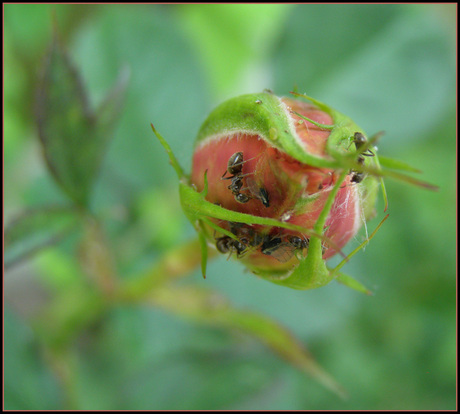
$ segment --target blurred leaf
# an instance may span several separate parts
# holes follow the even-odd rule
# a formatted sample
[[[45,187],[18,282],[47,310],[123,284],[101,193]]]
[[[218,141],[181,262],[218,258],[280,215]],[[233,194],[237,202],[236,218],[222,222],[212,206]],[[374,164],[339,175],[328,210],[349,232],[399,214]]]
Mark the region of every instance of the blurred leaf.
[[[119,298],[124,301],[142,302],[155,289],[164,284],[172,281],[181,279],[188,275],[199,266],[201,258],[200,250],[201,245],[199,240],[193,238],[193,240],[180,244],[163,253],[160,259],[153,265],[136,277],[128,280],[119,287],[118,294]],[[209,257],[213,257],[218,253],[213,249],[209,251]]]
[[[22,103],[21,99],[26,90],[26,79],[25,68],[15,56],[15,49],[9,37],[6,37],[4,43],[4,79],[9,80],[4,83],[4,116],[4,162],[7,163],[14,158],[13,154],[15,154],[20,147],[26,135],[24,124],[24,119],[23,115],[19,109]],[[30,117],[26,119],[30,122]]]
[[[124,99],[130,76],[130,71],[128,67],[124,67],[120,72],[119,76],[115,84],[107,94],[104,100],[99,107],[96,114],[98,125],[100,129],[99,133],[101,138],[109,139],[113,134],[117,122],[122,113]]]
[[[206,324],[222,328],[238,330],[253,337],[261,342],[281,357],[289,362],[302,371],[310,375],[316,380],[344,399],[346,394],[342,387],[320,367],[306,349],[290,332],[267,316],[246,310],[239,310],[232,307],[225,298],[211,291],[199,288],[187,287],[176,288],[168,287],[161,287],[152,292],[150,297],[153,303],[181,316]]]
[[[6,307],[4,317],[4,333],[5,337],[4,350],[5,355],[4,362],[4,410],[58,410],[61,397],[59,387],[42,358],[30,328]]]
[[[171,188],[172,171],[149,126],[151,122],[171,140],[173,149],[186,170],[190,169],[195,135],[209,108],[209,83],[190,45],[190,40],[183,32],[180,24],[171,12],[174,6],[159,6],[126,4],[99,8],[92,21],[76,36],[72,52],[81,67],[93,101],[100,102],[104,91],[109,87],[109,80],[117,75],[117,68],[124,67],[128,62],[131,73],[130,84],[124,111],[116,137],[110,146],[94,190],[91,206],[96,210],[101,208],[111,208],[116,204],[128,205],[140,195],[156,186]]]
[[[50,171],[69,197],[80,207],[86,206],[89,200],[90,192],[108,143],[112,136],[115,122],[120,114],[121,107],[127,82],[127,75],[123,72],[115,86],[96,114],[90,110],[87,97],[78,72],[72,65],[55,31],[50,50],[47,55],[44,69],[37,97],[37,119],[40,139],[43,145],[45,157]]]
[[[350,116],[370,134],[384,128],[386,133],[379,146],[382,150],[390,142],[399,148],[410,139],[415,139],[427,129],[437,125],[437,120],[455,103],[455,37],[450,32],[439,8],[429,4],[301,4],[293,9],[275,57],[276,65],[276,90],[285,91],[297,82],[301,91],[317,97]],[[318,34],[318,21],[321,21],[321,32],[328,35]]]
[[[78,222],[78,217],[74,209],[67,207],[44,207],[44,208],[26,211],[12,221],[5,229],[5,267],[7,268],[29,257],[33,254],[56,243],[69,234],[76,226]]]
[[[14,39],[15,52],[23,59],[30,63],[32,59],[38,58],[48,41],[50,21],[54,15],[60,23],[63,30],[62,35],[67,39],[69,32],[74,30],[80,24],[82,20],[92,8],[82,4],[77,7],[70,7],[64,4],[58,4],[54,3],[50,4],[29,4],[17,3],[15,4],[5,4],[5,28],[9,34],[10,38]],[[34,68],[23,68],[27,71],[34,71]]]
[[[254,83],[264,82],[259,91],[268,86],[268,81],[258,66],[266,59],[276,40],[291,6],[287,4],[210,4],[205,5],[188,5],[177,8],[179,17],[202,57],[208,71],[212,88],[216,96],[239,95],[235,88],[250,69],[257,70],[257,74],[244,87],[254,87]]]
[[[33,321],[33,327],[36,335],[46,346],[54,350],[63,350],[84,331],[91,327],[95,326],[101,319],[107,310],[108,306],[107,300],[91,287],[82,283],[67,290],[57,297],[47,308],[40,312]]]
[[[54,248],[41,252],[34,263],[40,273],[40,282],[44,284],[50,291],[60,293],[77,288],[86,282],[85,276],[82,271],[81,267],[74,258],[73,250],[67,254],[58,248]]]
[[[142,232],[142,238],[147,246],[150,244],[161,250],[172,247],[178,243],[183,233],[183,229],[186,222],[181,209],[177,189],[173,187],[164,189],[153,188],[141,195],[136,202],[135,211],[138,218],[138,225]]]
[[[242,341],[236,345],[232,335],[209,327],[198,326],[161,310],[148,306],[126,306],[116,308],[108,314],[92,339],[84,342],[78,364],[79,395],[80,409],[145,410],[210,410],[231,408],[238,401],[242,403],[277,381],[277,372],[283,364],[274,362],[275,358],[268,353],[260,352],[259,344],[249,341]]]

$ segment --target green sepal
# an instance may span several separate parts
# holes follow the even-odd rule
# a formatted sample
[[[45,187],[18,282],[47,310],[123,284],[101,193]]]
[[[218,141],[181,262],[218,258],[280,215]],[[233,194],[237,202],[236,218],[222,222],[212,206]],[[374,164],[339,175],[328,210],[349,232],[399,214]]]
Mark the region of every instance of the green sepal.
[[[208,254],[207,244],[205,235],[203,231],[199,231],[198,233],[201,250],[201,256],[202,254],[201,261],[201,269],[203,278],[205,279],[206,277],[207,260]]]
[[[360,132],[364,134],[363,130],[348,117],[325,104],[315,99],[304,94],[290,92],[294,95],[306,99],[331,116],[333,120],[333,129],[326,125],[325,129],[332,130],[327,141],[327,152],[335,161],[335,165],[331,165],[331,168],[349,168],[359,172],[364,172],[375,177],[389,177],[433,191],[439,190],[437,186],[401,173],[391,170],[396,169],[408,172],[419,172],[421,171],[403,162],[391,159],[383,156],[381,163],[376,149],[373,144],[383,133],[379,133],[369,139],[367,145],[365,145],[358,151],[349,150],[350,145],[353,141],[353,136],[355,132]],[[373,150],[374,157],[367,157],[366,166],[358,165],[356,155],[369,149]],[[382,189],[385,200],[385,204],[387,205],[385,189],[381,179]],[[315,166],[321,165],[309,164]]]
[[[406,172],[421,173],[422,171],[416,168],[411,166],[403,161],[397,160],[382,156],[379,156],[379,160],[381,165],[384,167],[391,169],[406,171]]]
[[[363,284],[352,277],[341,272],[337,273],[336,281],[350,288],[367,295],[373,295],[373,292],[365,286]]]
[[[278,97],[269,93],[260,93],[240,96],[226,101],[214,109],[202,125],[197,137],[196,146],[234,134],[241,133],[258,136],[274,147],[305,164],[322,168],[330,168],[339,167],[335,159],[315,156],[306,152],[295,131],[295,126],[288,106]]]
[[[290,108],[282,102],[281,98],[270,93],[249,94],[233,98],[224,102],[214,109],[204,122],[198,134],[195,146],[201,146],[210,141],[221,139],[230,135],[242,133],[256,135],[272,146],[289,155],[293,158],[305,164],[320,168],[328,168],[336,170],[354,170],[360,172],[364,172],[373,167],[373,171],[379,170],[379,174],[383,176],[384,172],[380,171],[377,155],[373,157],[366,157],[366,165],[362,165],[357,162],[357,152],[352,145],[354,133],[364,131],[349,118],[325,104],[306,95],[292,92],[293,96],[298,96],[309,101],[332,117],[333,125],[322,125],[308,118],[300,116],[320,127],[331,131],[327,141],[326,150],[328,154],[323,158],[306,152],[296,131]],[[361,183],[361,187],[370,187],[366,192],[371,193],[375,188],[374,177],[370,177],[365,182]],[[376,153],[375,149],[369,145],[361,150],[365,151],[369,147]]]

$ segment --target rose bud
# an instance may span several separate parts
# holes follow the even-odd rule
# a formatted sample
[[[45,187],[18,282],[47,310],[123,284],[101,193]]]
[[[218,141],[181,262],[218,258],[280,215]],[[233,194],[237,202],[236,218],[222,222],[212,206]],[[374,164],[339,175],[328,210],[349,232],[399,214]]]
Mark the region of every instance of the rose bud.
[[[181,204],[185,214],[198,232],[202,254],[201,267],[204,278],[209,247],[240,260],[255,274],[274,283],[297,289],[309,289],[324,286],[334,279],[358,291],[370,293],[363,285],[340,271],[341,267],[374,236],[388,216],[387,214],[375,229],[364,241],[346,257],[341,249],[374,214],[379,180],[381,185],[386,209],[388,202],[382,177],[387,176],[431,190],[439,188],[405,173],[421,172],[402,161],[377,156],[374,144],[380,133],[368,139],[359,127],[349,118],[328,106],[310,97],[291,92],[295,96],[310,102],[276,96],[269,92],[242,96],[228,100],[217,107],[204,122],[197,136],[191,178],[185,174],[167,142],[151,124],[153,131],[165,149],[179,178],[179,189]],[[345,257],[334,269],[326,267],[326,260],[338,253]]]
[[[303,289],[322,285],[331,280],[330,273],[325,270],[324,261],[337,253],[357,232],[366,220],[373,216],[378,183],[374,176],[365,173],[366,165],[377,165],[375,149],[371,149],[361,129],[348,118],[319,102],[309,103],[291,98],[281,98],[269,93],[243,95],[223,103],[211,113],[199,131],[194,153],[190,182],[200,192],[204,190],[206,172],[207,189],[206,200],[225,209],[257,217],[271,218],[285,224],[299,226],[295,231],[285,227],[217,218],[210,219],[216,226],[205,231],[209,242],[220,252],[238,258],[254,273],[277,283]],[[292,272],[311,255],[311,265],[326,273],[319,278],[310,274],[308,283],[302,275]],[[227,230],[226,234],[216,231],[216,227]],[[316,272],[312,267],[307,273]]]

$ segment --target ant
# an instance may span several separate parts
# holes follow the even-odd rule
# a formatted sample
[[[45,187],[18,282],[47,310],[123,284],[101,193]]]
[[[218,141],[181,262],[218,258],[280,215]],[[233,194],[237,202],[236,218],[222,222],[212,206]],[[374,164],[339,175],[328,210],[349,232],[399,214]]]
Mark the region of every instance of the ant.
[[[254,173],[242,174],[243,164],[249,160],[244,161],[243,152],[235,152],[229,159],[226,170],[221,178],[222,180],[231,179],[231,184],[227,187],[232,193],[236,201],[240,203],[247,203],[252,198],[256,198],[260,200],[265,207],[269,207],[269,200],[267,191],[263,187],[259,187],[256,185],[254,180],[250,180],[249,190],[254,197],[251,197],[246,194],[240,192],[243,186],[243,177]],[[231,176],[226,177],[227,172]]]
[[[288,262],[294,255],[296,251],[302,250],[308,248],[309,244],[309,239],[303,239],[297,236],[291,236],[293,235],[287,237],[287,241],[283,241],[282,237],[274,237],[266,236],[262,244],[261,248],[261,252],[266,255],[270,255],[279,261],[283,263]]]
[[[243,152],[235,152],[229,159],[226,170],[220,179],[228,179],[232,180],[230,185],[228,187],[231,191],[235,198],[235,200],[241,203],[247,203],[251,198],[245,194],[239,192],[243,185],[242,178],[243,176],[242,171],[243,163],[245,162],[243,158]],[[227,173],[230,174],[230,177],[225,177]]]
[[[256,231],[246,224],[235,222],[229,222],[230,230],[237,238],[237,240],[228,236],[220,237],[216,239],[216,247],[219,252],[224,253],[230,252],[229,258],[234,251],[238,259],[242,257],[251,249],[258,246],[262,243],[263,239]]]
[[[222,253],[226,253],[230,252],[229,258],[234,251],[237,255],[237,259],[238,258],[242,257],[248,248],[247,244],[240,241],[234,239],[228,236],[223,236],[216,239],[216,247],[218,251]]]
[[[216,248],[221,253],[230,253],[228,257],[230,257],[232,253],[236,253],[236,258],[241,258],[251,250],[260,249],[260,253],[273,257],[280,262],[285,263],[289,261],[294,255],[309,247],[309,239],[292,235],[284,236],[263,235],[259,233],[246,224],[235,222],[229,222],[230,230],[237,238],[237,240],[227,236],[223,236],[216,239]],[[323,254],[325,249],[323,246]]]
[[[352,143],[354,143],[358,152],[368,142],[366,138],[363,134],[359,132],[355,132],[353,138]],[[361,172],[354,170],[350,170],[351,177],[350,182],[358,184],[362,182],[366,176],[365,172]],[[372,157],[376,154],[368,148],[363,151],[364,152],[359,153],[357,160],[357,164],[364,165],[365,161],[364,156]]]
[[[359,132],[355,132],[354,135],[352,142],[353,143],[355,144],[357,150],[359,151],[367,142],[367,138],[363,134]],[[374,152],[367,148],[366,150],[361,153],[360,154],[360,155],[367,156],[375,156]]]
[[[304,249],[308,248],[309,244],[309,239],[306,238],[304,239],[297,236],[289,236],[288,239],[290,244],[296,248],[297,249]]]
[[[351,176],[351,180],[350,178],[351,183],[355,183],[358,184],[362,182],[366,176],[367,175],[363,172],[359,172],[354,170],[350,170]],[[357,161],[359,165],[364,165],[364,158],[361,156],[359,156]]]
[[[242,223],[234,222],[229,222],[230,230],[234,235],[238,237],[239,241],[244,244],[252,247],[256,247],[260,245],[263,241],[263,237],[252,228],[248,225]]]

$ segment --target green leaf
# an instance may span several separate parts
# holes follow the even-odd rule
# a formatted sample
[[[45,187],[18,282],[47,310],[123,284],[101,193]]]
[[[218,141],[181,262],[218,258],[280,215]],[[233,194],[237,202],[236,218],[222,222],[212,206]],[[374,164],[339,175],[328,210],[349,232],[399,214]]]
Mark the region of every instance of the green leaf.
[[[214,292],[203,289],[191,287],[167,287],[163,286],[153,291],[150,297],[153,303],[178,315],[204,324],[227,329],[235,329],[251,336],[264,344],[276,354],[290,363],[297,368],[311,376],[317,381],[344,399],[346,394],[342,387],[320,367],[303,345],[284,327],[267,316],[248,310],[240,310],[233,307],[226,299]]]
[[[89,200],[90,192],[108,143],[113,133],[113,129],[120,112],[128,77],[123,73],[115,86],[97,112],[93,113],[89,106],[87,95],[78,72],[71,63],[55,31],[50,49],[46,57],[43,73],[41,79],[36,102],[37,119],[39,136],[42,143],[47,164],[51,173],[67,195],[80,207],[87,207]]]
[[[340,5],[318,4],[303,4],[294,6],[275,55],[274,91],[284,91],[296,81],[300,91],[319,97],[336,108],[345,110],[364,130],[385,129],[388,148],[392,145],[395,151],[415,140],[428,129],[433,127],[455,101],[455,52],[454,37],[450,32],[447,16],[451,14],[445,7],[431,4],[348,4]],[[319,31],[328,35],[318,35]]]
[[[107,94],[104,100],[99,107],[96,114],[98,129],[99,127],[98,133],[101,141],[105,140],[109,141],[113,134],[118,119],[121,115],[126,91],[130,77],[130,71],[128,67],[123,67],[115,84]],[[104,146],[108,143],[101,142],[101,146]]]
[[[31,334],[30,326],[6,305],[4,311],[4,351],[5,355],[4,366],[4,407],[5,411],[15,410],[20,411],[47,410],[45,411],[59,410],[62,395],[59,386],[43,358],[43,354]]]
[[[256,134],[271,145],[301,162],[316,167],[342,168],[340,148],[345,146],[344,141],[356,131],[360,131],[359,127],[350,119],[324,104],[305,95],[295,94],[312,101],[317,106],[331,115],[334,122],[334,126],[327,126],[328,129],[332,129],[331,135],[328,141],[328,151],[331,156],[319,156],[315,154],[308,153],[300,143],[292,121],[290,109],[278,96],[266,92],[255,94],[248,94],[232,98],[218,105],[209,115],[200,128],[196,141],[196,146],[236,133],[244,132],[251,134]]]
[[[16,218],[6,227],[5,234],[5,267],[9,267],[27,258],[45,248],[56,243],[66,236],[76,227],[78,220],[75,210],[69,207],[57,207],[53,206],[32,210],[26,211]]]

